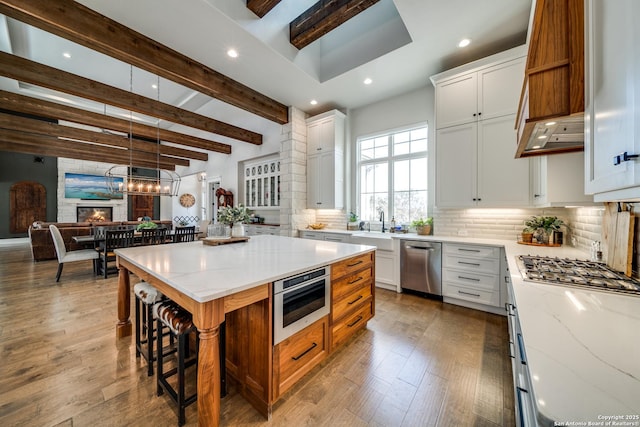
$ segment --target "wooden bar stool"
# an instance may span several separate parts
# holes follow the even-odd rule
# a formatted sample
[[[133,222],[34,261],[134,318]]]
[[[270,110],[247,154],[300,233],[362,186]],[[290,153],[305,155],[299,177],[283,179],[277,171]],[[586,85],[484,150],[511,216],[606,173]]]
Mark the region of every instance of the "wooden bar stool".
[[[156,331],[154,323],[153,310],[153,305],[158,302],[162,301],[164,297],[160,290],[143,281],[133,286],[134,292],[136,299],[135,311],[136,345],[136,357],[142,356],[147,362],[148,366],[148,376],[153,376],[153,363],[156,359],[154,352],[154,334]],[[158,333],[162,336],[162,330]]]
[[[197,370],[197,350],[199,343],[196,329],[193,323],[191,314],[170,299],[156,303],[153,307],[153,311],[157,324],[156,328],[159,332],[166,326],[169,330],[170,335],[177,338],[177,347],[178,363],[176,367],[164,373],[163,337],[161,333],[156,334],[157,376],[157,396],[162,395],[165,391],[178,406],[178,425],[182,426],[185,422],[185,408],[197,400],[197,392],[190,396],[185,396],[185,369],[195,364]],[[194,356],[188,360],[189,354],[189,335],[196,332],[196,351]],[[177,391],[169,384],[168,379],[177,374]]]

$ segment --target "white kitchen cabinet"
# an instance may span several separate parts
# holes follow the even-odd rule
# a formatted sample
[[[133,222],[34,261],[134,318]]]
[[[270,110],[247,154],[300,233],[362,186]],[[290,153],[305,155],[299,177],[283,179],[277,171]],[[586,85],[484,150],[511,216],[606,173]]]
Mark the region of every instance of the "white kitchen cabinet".
[[[315,209],[342,209],[344,205],[344,151],[345,129],[345,115],[337,110],[333,110],[307,119],[307,207]]]
[[[436,136],[436,205],[440,208],[469,207],[527,207],[530,203],[530,159],[513,159],[515,143],[514,114],[500,117],[438,130]]]
[[[606,1],[588,0],[585,5],[586,24],[585,69],[586,96],[585,101],[585,189],[588,194],[593,194],[596,201],[640,198],[640,158],[635,156],[640,154],[640,48],[637,42],[640,38],[640,2],[633,0]]]
[[[533,205],[537,207],[570,206],[585,206],[594,205],[592,196],[585,194],[584,187],[584,153],[580,152],[531,157],[533,177]]]
[[[520,57],[512,60],[504,60],[494,65],[480,68],[476,71],[469,72],[439,81],[435,84],[436,96],[436,128],[438,129],[512,114],[516,111],[522,82],[525,58]]]
[[[444,243],[443,248],[442,283],[442,290],[444,301],[450,303],[502,314],[503,293],[501,276],[502,272],[500,260],[501,250],[497,247],[482,246],[462,244]]]
[[[280,226],[267,225],[245,224],[245,231],[248,236],[261,235],[280,235]]]
[[[326,241],[349,243],[350,239],[350,235],[348,234],[327,232],[321,231],[315,231],[299,230],[299,237],[301,238],[317,240]]]

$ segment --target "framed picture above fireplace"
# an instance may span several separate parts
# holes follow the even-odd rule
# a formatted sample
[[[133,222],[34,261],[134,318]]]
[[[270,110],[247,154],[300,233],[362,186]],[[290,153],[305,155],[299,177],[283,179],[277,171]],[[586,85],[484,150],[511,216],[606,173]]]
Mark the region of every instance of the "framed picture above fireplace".
[[[107,206],[99,206],[95,207],[91,206],[76,206],[77,216],[77,222],[109,222],[113,221],[113,207]]]
[[[71,173],[65,173],[65,198],[77,198],[85,200],[100,200],[123,199],[123,192],[118,192],[114,193],[110,191],[105,176],[98,175]],[[119,189],[123,187],[124,179],[120,177],[112,178],[117,188],[120,183]]]

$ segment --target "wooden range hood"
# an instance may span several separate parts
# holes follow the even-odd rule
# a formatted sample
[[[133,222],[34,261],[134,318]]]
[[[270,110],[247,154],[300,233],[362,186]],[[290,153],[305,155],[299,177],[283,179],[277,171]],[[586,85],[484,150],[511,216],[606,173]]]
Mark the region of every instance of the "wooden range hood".
[[[533,5],[529,36],[529,47],[524,81],[516,123],[518,139],[516,158],[578,151],[584,150],[584,0],[536,0]]]

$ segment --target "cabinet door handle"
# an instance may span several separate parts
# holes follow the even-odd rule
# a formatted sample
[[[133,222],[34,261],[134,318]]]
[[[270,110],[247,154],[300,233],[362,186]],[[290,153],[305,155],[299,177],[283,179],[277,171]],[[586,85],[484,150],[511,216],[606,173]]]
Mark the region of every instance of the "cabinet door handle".
[[[317,347],[317,343],[313,342],[311,347],[310,347],[298,356],[293,356],[292,359],[296,361],[303,357],[305,355],[316,347]]]
[[[348,302],[348,305],[352,305],[353,304],[364,297],[362,295],[361,296],[360,294],[356,299],[350,302]]]
[[[363,278],[364,277],[360,276],[359,277],[353,280],[354,281],[349,281],[348,284],[352,284],[357,282],[363,280]]]
[[[347,264],[347,267],[353,267],[357,265],[361,264],[365,261],[362,260],[360,260],[352,264]]]
[[[624,153],[617,155],[613,157],[613,163],[614,165],[618,165],[622,163],[623,162],[629,161],[636,158],[640,157],[639,155],[632,154],[628,154],[628,152],[624,152]]]
[[[458,290],[459,295],[460,294],[472,296],[476,297],[480,297],[482,295],[466,292]]]
[[[519,349],[520,359],[521,364],[526,365],[527,363],[524,346],[523,338],[521,334],[522,333],[517,333],[517,340]]]
[[[461,279],[473,281],[479,282],[481,280],[477,278],[473,278],[462,276],[458,276],[459,279]]]
[[[462,248],[458,248],[458,251],[471,252],[480,252],[480,250],[476,249],[470,249]]]
[[[511,341],[509,341],[509,346],[510,358],[516,359],[515,358],[515,347],[513,342]]]
[[[458,264],[468,265],[475,266],[479,267],[481,265],[478,263],[473,263],[461,261],[458,261]]]
[[[363,316],[358,316],[355,321],[354,321],[346,326],[351,327],[352,327],[357,324],[357,323],[363,319]]]
[[[325,240],[328,241],[341,242],[341,239],[339,238],[334,238],[326,237]]]

